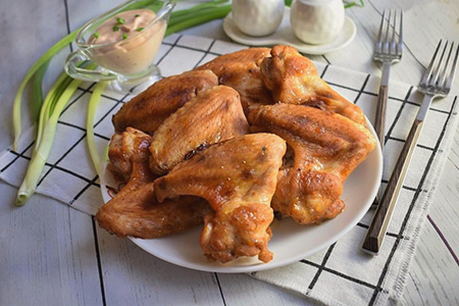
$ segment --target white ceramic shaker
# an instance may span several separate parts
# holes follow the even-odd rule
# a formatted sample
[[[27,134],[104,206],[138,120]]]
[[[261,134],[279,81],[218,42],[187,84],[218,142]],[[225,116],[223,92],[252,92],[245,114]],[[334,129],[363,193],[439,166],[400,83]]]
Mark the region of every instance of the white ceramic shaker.
[[[302,41],[309,44],[324,44],[333,40],[341,32],[344,22],[345,14],[342,0],[295,0],[291,6],[290,19],[293,31],[298,38]]]
[[[282,20],[285,7],[284,0],[232,0],[232,18],[239,29],[244,33],[251,36],[263,36],[268,35],[276,31]]]

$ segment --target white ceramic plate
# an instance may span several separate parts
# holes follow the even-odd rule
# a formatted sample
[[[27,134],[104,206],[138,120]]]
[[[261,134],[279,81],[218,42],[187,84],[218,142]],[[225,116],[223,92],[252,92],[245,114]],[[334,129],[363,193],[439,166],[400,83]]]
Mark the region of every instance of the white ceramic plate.
[[[346,16],[342,31],[332,42],[325,44],[317,45],[307,44],[299,40],[294,34],[290,26],[290,9],[286,7],[282,22],[276,32],[270,35],[261,37],[255,37],[247,35],[241,32],[233,21],[231,13],[224,19],[223,28],[226,34],[233,40],[242,44],[253,46],[270,46],[280,44],[290,45],[298,49],[300,52],[313,55],[321,55],[344,48],[346,46],[352,41],[356,34],[356,27],[354,23],[350,18]]]
[[[196,270],[225,273],[236,273],[266,270],[286,265],[295,262],[332,244],[357,224],[371,205],[378,189],[382,174],[382,154],[378,143],[377,147],[360,166],[350,175],[345,184],[342,198],[346,204],[344,211],[335,218],[319,225],[311,226],[302,226],[289,219],[275,220],[272,226],[273,237],[269,243],[269,248],[274,254],[274,259],[268,263],[262,263],[253,258],[247,258],[224,265],[208,261],[203,254],[199,244],[200,227],[183,233],[157,239],[144,239],[130,238],[134,243],[147,252],[170,263]],[[118,186],[109,171],[105,171],[101,186],[102,195],[105,203],[111,199],[106,186]],[[370,124],[370,129],[376,139],[378,138]]]

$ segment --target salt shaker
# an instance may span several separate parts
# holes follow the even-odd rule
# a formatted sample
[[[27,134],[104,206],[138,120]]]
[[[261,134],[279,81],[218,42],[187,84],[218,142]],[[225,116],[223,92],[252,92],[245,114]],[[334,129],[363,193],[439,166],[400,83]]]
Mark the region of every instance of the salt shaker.
[[[294,34],[302,41],[309,44],[323,44],[332,41],[341,32],[344,22],[345,14],[342,0],[294,0],[294,1],[291,7],[290,20]]]
[[[285,7],[284,0],[232,0],[232,18],[239,29],[244,33],[251,36],[264,36],[273,33],[279,26],[283,17]]]

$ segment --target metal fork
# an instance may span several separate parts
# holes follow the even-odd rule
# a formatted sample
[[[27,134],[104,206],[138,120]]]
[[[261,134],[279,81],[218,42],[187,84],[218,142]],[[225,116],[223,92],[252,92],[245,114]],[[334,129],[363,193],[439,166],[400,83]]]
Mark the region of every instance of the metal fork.
[[[380,203],[378,206],[362,246],[363,250],[373,254],[377,254],[381,247],[401,189],[406,176],[408,167],[418,140],[428,110],[432,102],[435,98],[447,96],[451,89],[456,71],[459,54],[459,47],[457,43],[447,41],[444,43],[440,39],[430,63],[421,80],[417,90],[425,95],[423,100],[399,157]],[[456,47],[454,58],[450,63],[455,45]],[[442,49],[440,57],[438,56],[440,48]]]
[[[403,11],[389,9],[391,10],[384,10],[381,20],[377,41],[375,47],[373,59],[382,63],[382,74],[379,91],[377,105],[375,121],[375,129],[381,145],[381,149],[383,149],[385,134],[385,119],[386,107],[388,96],[388,85],[391,65],[400,61],[402,57],[403,45]],[[397,36],[396,30],[397,22],[399,26],[399,31]],[[396,18],[399,14],[400,18]]]

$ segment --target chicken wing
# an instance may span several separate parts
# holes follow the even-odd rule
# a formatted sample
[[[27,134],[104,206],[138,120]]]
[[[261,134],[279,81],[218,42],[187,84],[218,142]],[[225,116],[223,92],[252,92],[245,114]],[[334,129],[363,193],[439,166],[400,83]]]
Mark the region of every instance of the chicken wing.
[[[110,145],[109,154],[113,170],[122,177],[128,177],[127,183],[116,195],[113,199],[99,209],[96,218],[100,226],[120,237],[129,236],[144,238],[155,238],[179,232],[191,227],[202,223],[205,216],[211,211],[209,205],[202,199],[195,197],[182,197],[158,203],[154,195],[154,186],[153,181],[154,177],[150,172],[148,164],[150,136],[132,128],[128,128],[125,132],[113,136]]]
[[[165,119],[179,108],[198,94],[199,92],[218,85],[218,80],[216,75],[210,70],[204,70],[200,71],[192,71],[183,73],[179,75],[168,77],[157,82],[152,85],[146,90],[132,99],[121,108],[114,116],[112,120],[116,132],[122,132],[128,127],[132,127],[140,130],[152,135]]]
[[[265,57],[270,55],[270,48],[250,48],[220,56],[196,69],[208,69],[213,71],[219,78],[219,83],[233,88],[238,91],[241,97],[241,102],[245,112],[248,112],[249,106],[263,104],[272,104],[272,98],[270,93],[265,86],[262,80],[259,66],[261,62]]]
[[[293,218],[296,222],[304,224],[319,223],[327,219],[333,218],[343,210],[345,204],[340,198],[344,182],[347,177],[366,157],[375,148],[375,140],[368,130],[363,126],[341,115],[305,106],[279,103],[271,106],[263,106],[250,113],[249,120],[253,131],[271,132],[280,136],[288,143],[289,150],[285,157],[283,166],[279,173],[277,189],[272,201],[273,209]]]
[[[365,124],[365,118],[361,109],[357,106],[344,98],[335,91],[318,75],[317,70],[313,63],[307,58],[303,56],[293,47],[279,45],[272,48],[271,53],[272,57],[266,57],[261,64],[261,75],[266,86],[272,91],[275,101],[290,104],[303,104],[321,109],[338,113],[360,124]]]
[[[119,192],[119,194],[99,210],[96,217],[100,226],[120,237],[129,236],[146,239],[158,238],[183,231],[197,225],[202,224],[205,216],[211,212],[210,206],[204,200],[199,198],[186,196],[175,199],[169,199],[161,203],[157,202],[154,195],[154,183],[150,182],[133,190],[129,188],[129,184]],[[124,190],[128,187],[129,191]]]
[[[151,168],[155,173],[162,174],[167,172],[184,159],[189,159],[197,151],[202,150],[213,144],[224,141],[231,138],[246,134],[248,130],[248,124],[241,106],[239,95],[234,89],[226,86],[217,86],[200,93],[167,119],[163,123],[154,134],[150,148],[151,155],[150,164]]]
[[[151,136],[129,126],[124,132],[115,134],[112,137],[109,146],[108,154],[110,162],[108,167],[112,172],[121,182],[125,184],[130,180],[130,187],[135,189],[138,186],[154,180],[155,176],[151,172],[148,167],[149,155],[148,148],[151,143]]]
[[[269,226],[273,219],[273,212],[270,206],[271,198],[275,191],[276,187],[278,171],[282,163],[282,158],[286,149],[285,141],[273,134],[260,133],[242,136],[210,147],[206,151],[197,153],[194,157],[177,165],[171,172],[155,181],[155,192],[159,201],[182,195],[192,195],[201,197],[207,200],[214,212],[206,217],[204,228],[201,234],[200,242],[205,255],[209,258],[221,262],[227,262],[242,256],[257,256],[261,260],[268,263],[272,258],[272,253],[266,248],[271,235]]]

